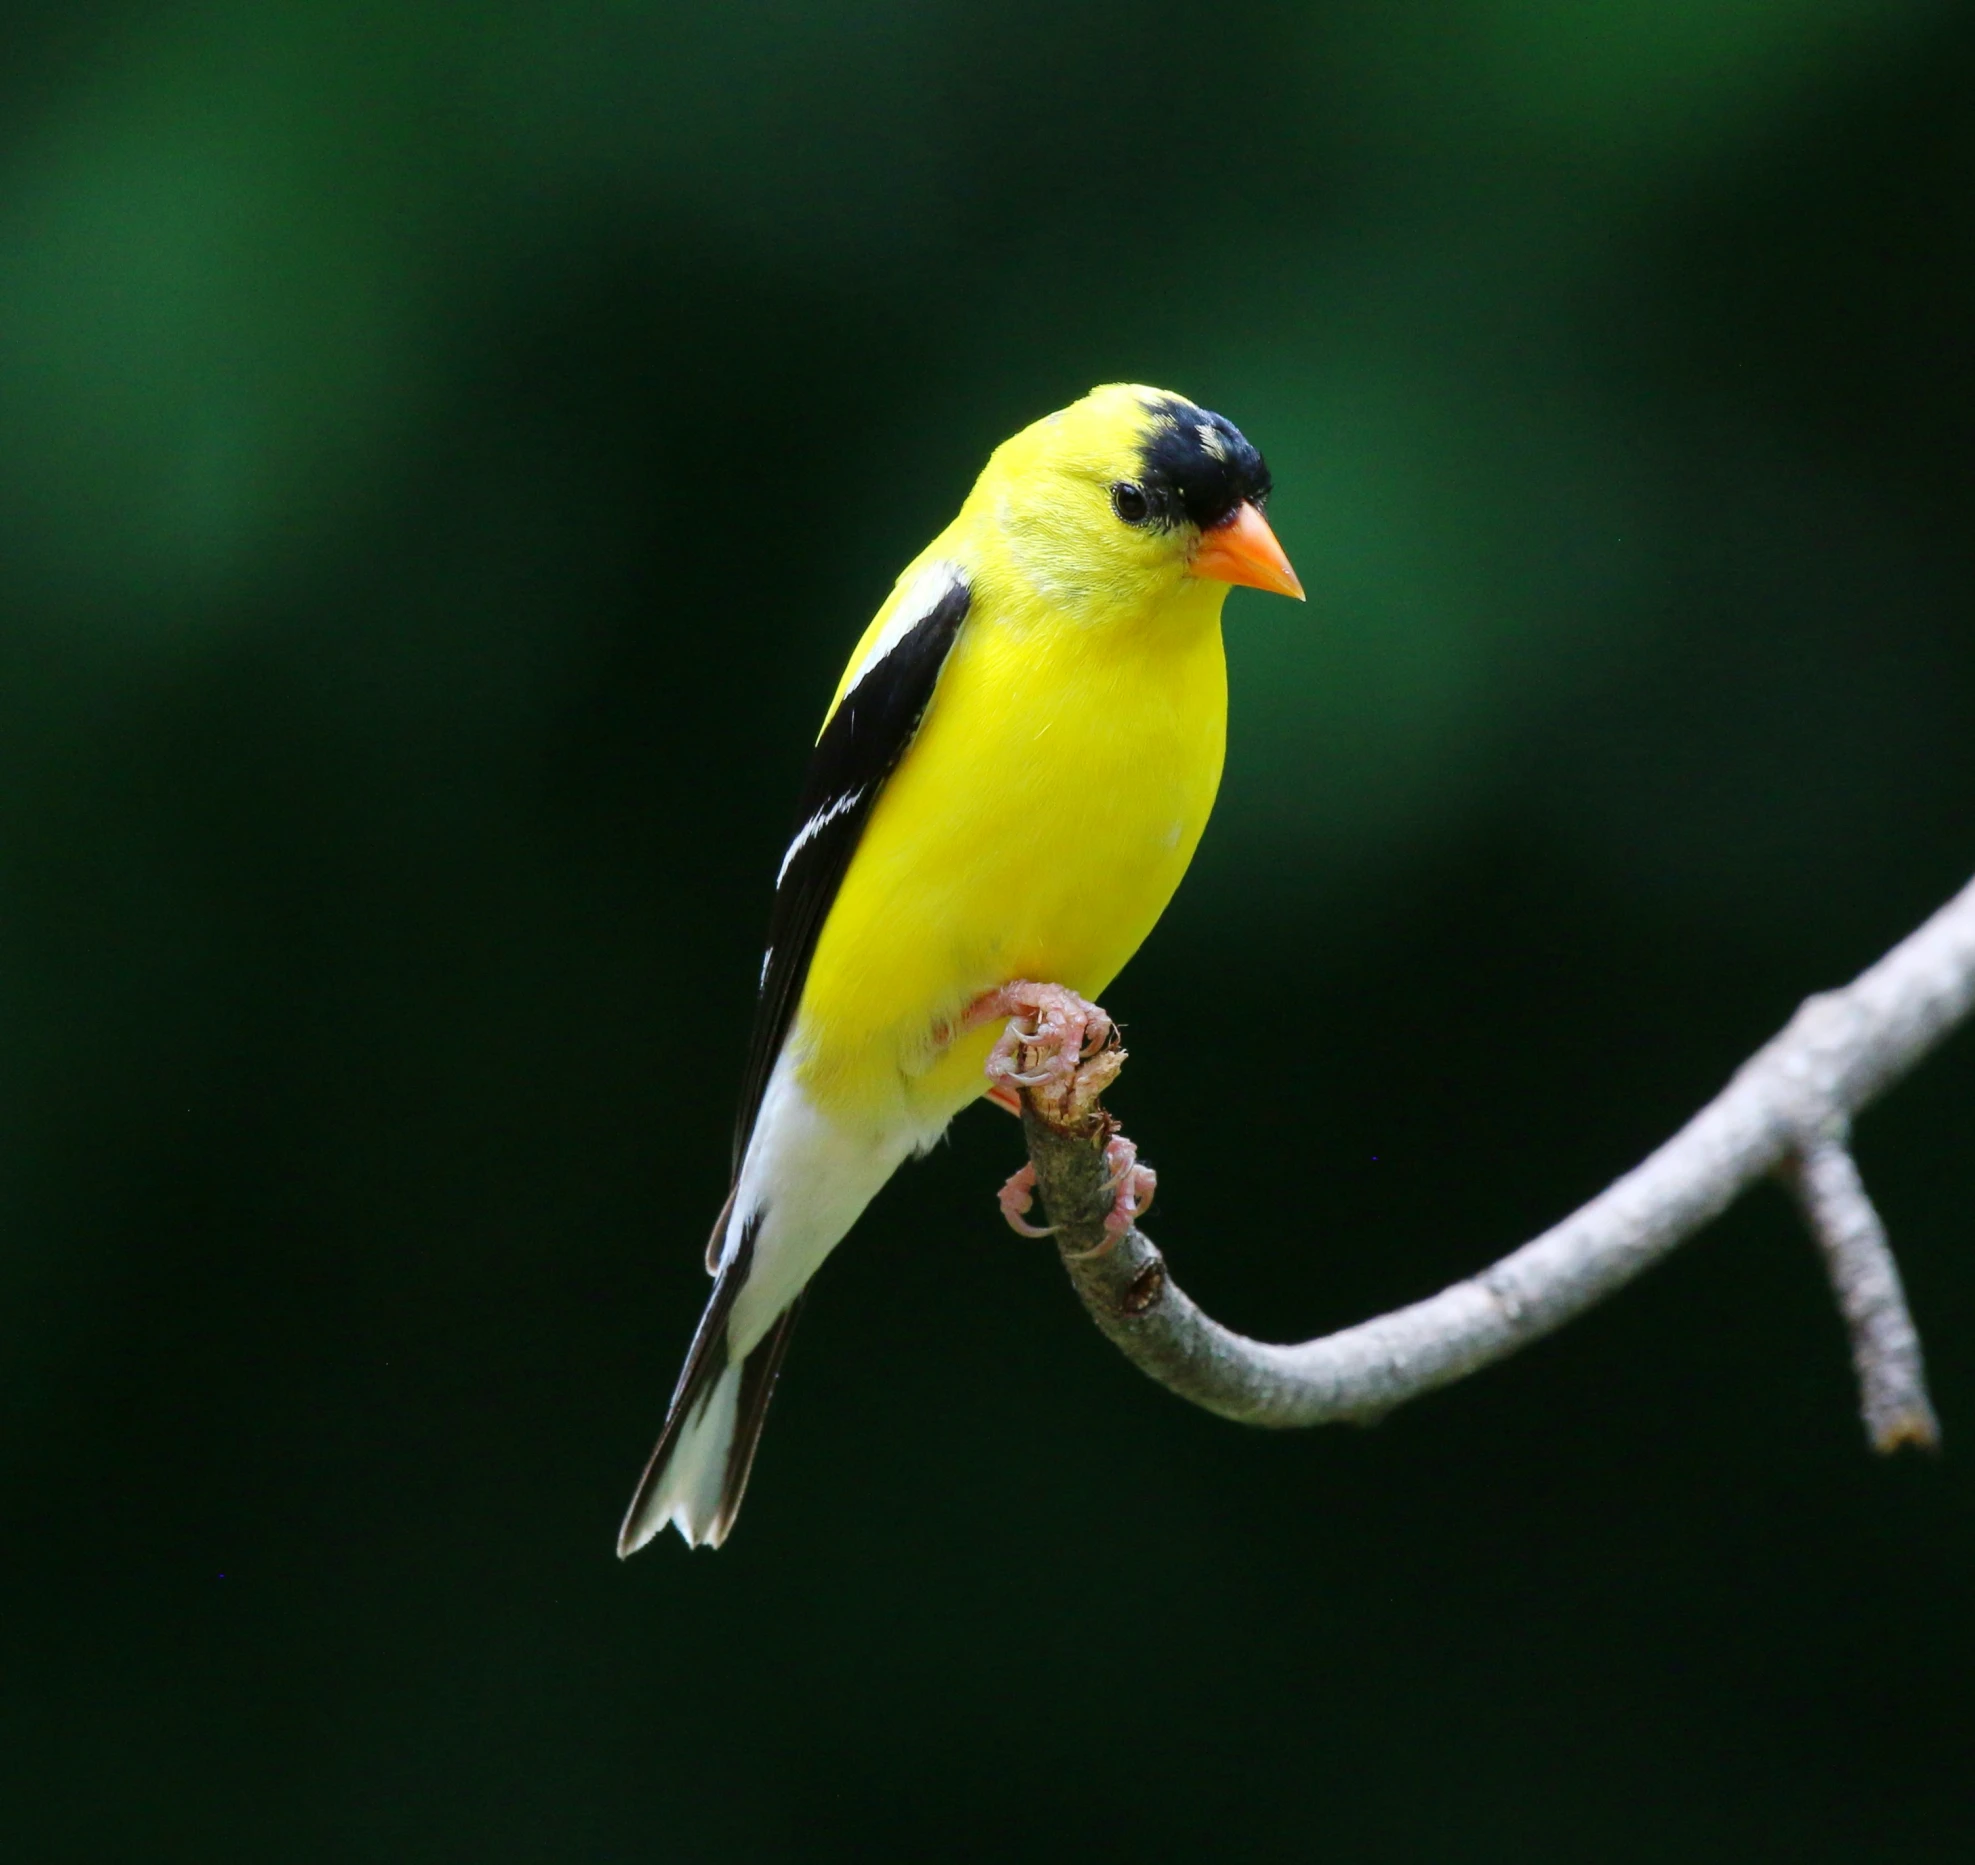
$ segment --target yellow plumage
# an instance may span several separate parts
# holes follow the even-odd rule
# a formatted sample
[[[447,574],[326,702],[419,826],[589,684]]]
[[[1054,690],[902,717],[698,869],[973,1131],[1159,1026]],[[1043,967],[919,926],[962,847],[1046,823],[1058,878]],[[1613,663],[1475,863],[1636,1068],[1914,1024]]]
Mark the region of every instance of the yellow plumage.
[[[708,1258],[720,1278],[619,1544],[628,1553],[672,1520],[690,1542],[719,1542],[731,1524],[798,1297],[815,1269],[898,1165],[988,1087],[982,1067],[998,1030],[965,1027],[969,1008],[1014,980],[1046,981],[1091,997],[1106,989],[1158,920],[1190,862],[1214,802],[1223,763],[1228,702],[1220,616],[1230,582],[1301,593],[1260,512],[1269,484],[1261,457],[1229,423],[1166,391],[1112,384],[1017,434],[995,452],[954,521],[907,570],[854,649],[820,733],[802,820],[783,862],[735,1185]]]
[[[1018,435],[996,452],[958,517],[899,580],[905,590],[926,562],[955,562],[969,575],[975,599],[918,736],[874,808],[817,946],[795,1026],[801,1077],[821,1103],[850,1121],[890,1120],[902,1104],[916,1121],[940,1125],[987,1087],[981,1067],[998,1031],[984,1030],[940,1046],[971,1002],[1013,978],[1048,979],[1090,996],[1106,989],[1155,924],[1192,860],[1223,770],[1227,697],[1220,619],[1228,585],[1185,576],[1183,560],[1117,524],[1107,491],[1148,423],[1141,391],[1114,387]],[[882,609],[851,659],[832,709],[888,617]]]

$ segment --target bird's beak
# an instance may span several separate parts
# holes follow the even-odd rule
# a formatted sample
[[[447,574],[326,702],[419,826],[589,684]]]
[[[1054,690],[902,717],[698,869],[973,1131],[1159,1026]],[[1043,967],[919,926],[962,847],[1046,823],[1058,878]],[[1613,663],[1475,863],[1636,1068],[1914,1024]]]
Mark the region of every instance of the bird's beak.
[[[1189,575],[1249,587],[1305,600],[1305,591],[1275,535],[1254,503],[1243,501],[1229,517],[1203,535],[1190,564]]]

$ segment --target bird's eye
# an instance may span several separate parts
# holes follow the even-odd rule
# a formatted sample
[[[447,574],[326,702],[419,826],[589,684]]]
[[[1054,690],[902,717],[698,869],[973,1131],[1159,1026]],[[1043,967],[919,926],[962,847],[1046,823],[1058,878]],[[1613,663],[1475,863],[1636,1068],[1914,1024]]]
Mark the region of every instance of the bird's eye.
[[[1143,522],[1149,514],[1150,506],[1144,490],[1137,484],[1130,482],[1120,482],[1111,488],[1111,501],[1115,513],[1124,522],[1135,525]]]

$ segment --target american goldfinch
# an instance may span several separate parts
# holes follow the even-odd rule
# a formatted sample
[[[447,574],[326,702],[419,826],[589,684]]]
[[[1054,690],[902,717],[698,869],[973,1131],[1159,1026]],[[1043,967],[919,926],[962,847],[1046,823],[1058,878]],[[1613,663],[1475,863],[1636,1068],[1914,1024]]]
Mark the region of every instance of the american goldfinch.
[[[1060,1022],[1058,999],[1102,992],[1144,940],[1176,889],[1206,824],[1223,766],[1227,695],[1220,611],[1232,583],[1302,597],[1297,577],[1262,514],[1271,482],[1261,455],[1228,420],[1168,391],[1115,383],[1028,427],[996,449],[952,524],[906,569],[854,648],[817,738],[793,834],[780,863],[735,1142],[733,1184],[707,1249],[714,1288],[619,1537],[620,1556],[637,1551],[671,1521],[690,1545],[719,1545],[733,1526],[779,1367],[809,1279],[903,1160],[928,1150],[958,1111],[987,1091],[994,1018],[1020,1011]]]

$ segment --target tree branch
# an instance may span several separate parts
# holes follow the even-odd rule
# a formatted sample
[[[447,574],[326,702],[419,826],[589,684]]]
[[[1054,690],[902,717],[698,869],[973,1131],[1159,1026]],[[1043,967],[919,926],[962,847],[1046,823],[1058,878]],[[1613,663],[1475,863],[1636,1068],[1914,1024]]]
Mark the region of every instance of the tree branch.
[[[1374,1419],[1397,1405],[1482,1368],[1554,1330],[1626,1283],[1713,1219],[1757,1180],[1779,1173],[1792,1188],[1822,1249],[1851,1335],[1867,1432],[1877,1449],[1936,1442],[1937,1428],[1925,1391],[1919,1345],[1885,1235],[1845,1144],[1851,1117],[1909,1071],[1975,1007],[1975,881],[1847,988],[1807,999],[1785,1029],[1744,1065],[1723,1092],[1650,1157],[1568,1218],[1481,1273],[1416,1304],[1296,1346],[1257,1342],[1225,1328],[1201,1311],[1173,1281],[1154,1243],[1134,1226],[1107,1248],[1104,1142],[1117,1128],[1101,1108],[1039,1089],[1023,1093],[1023,1122],[1039,1193],[1072,1285],[1101,1330],[1145,1373],[1190,1402],[1240,1422],[1276,1427]]]
[[[1919,1341],[1884,1227],[1842,1136],[1814,1144],[1781,1170],[1826,1261],[1827,1272],[1850,1334],[1863,1420],[1873,1447],[1883,1453],[1907,1444],[1935,1447],[1940,1431],[1926,1389]]]

